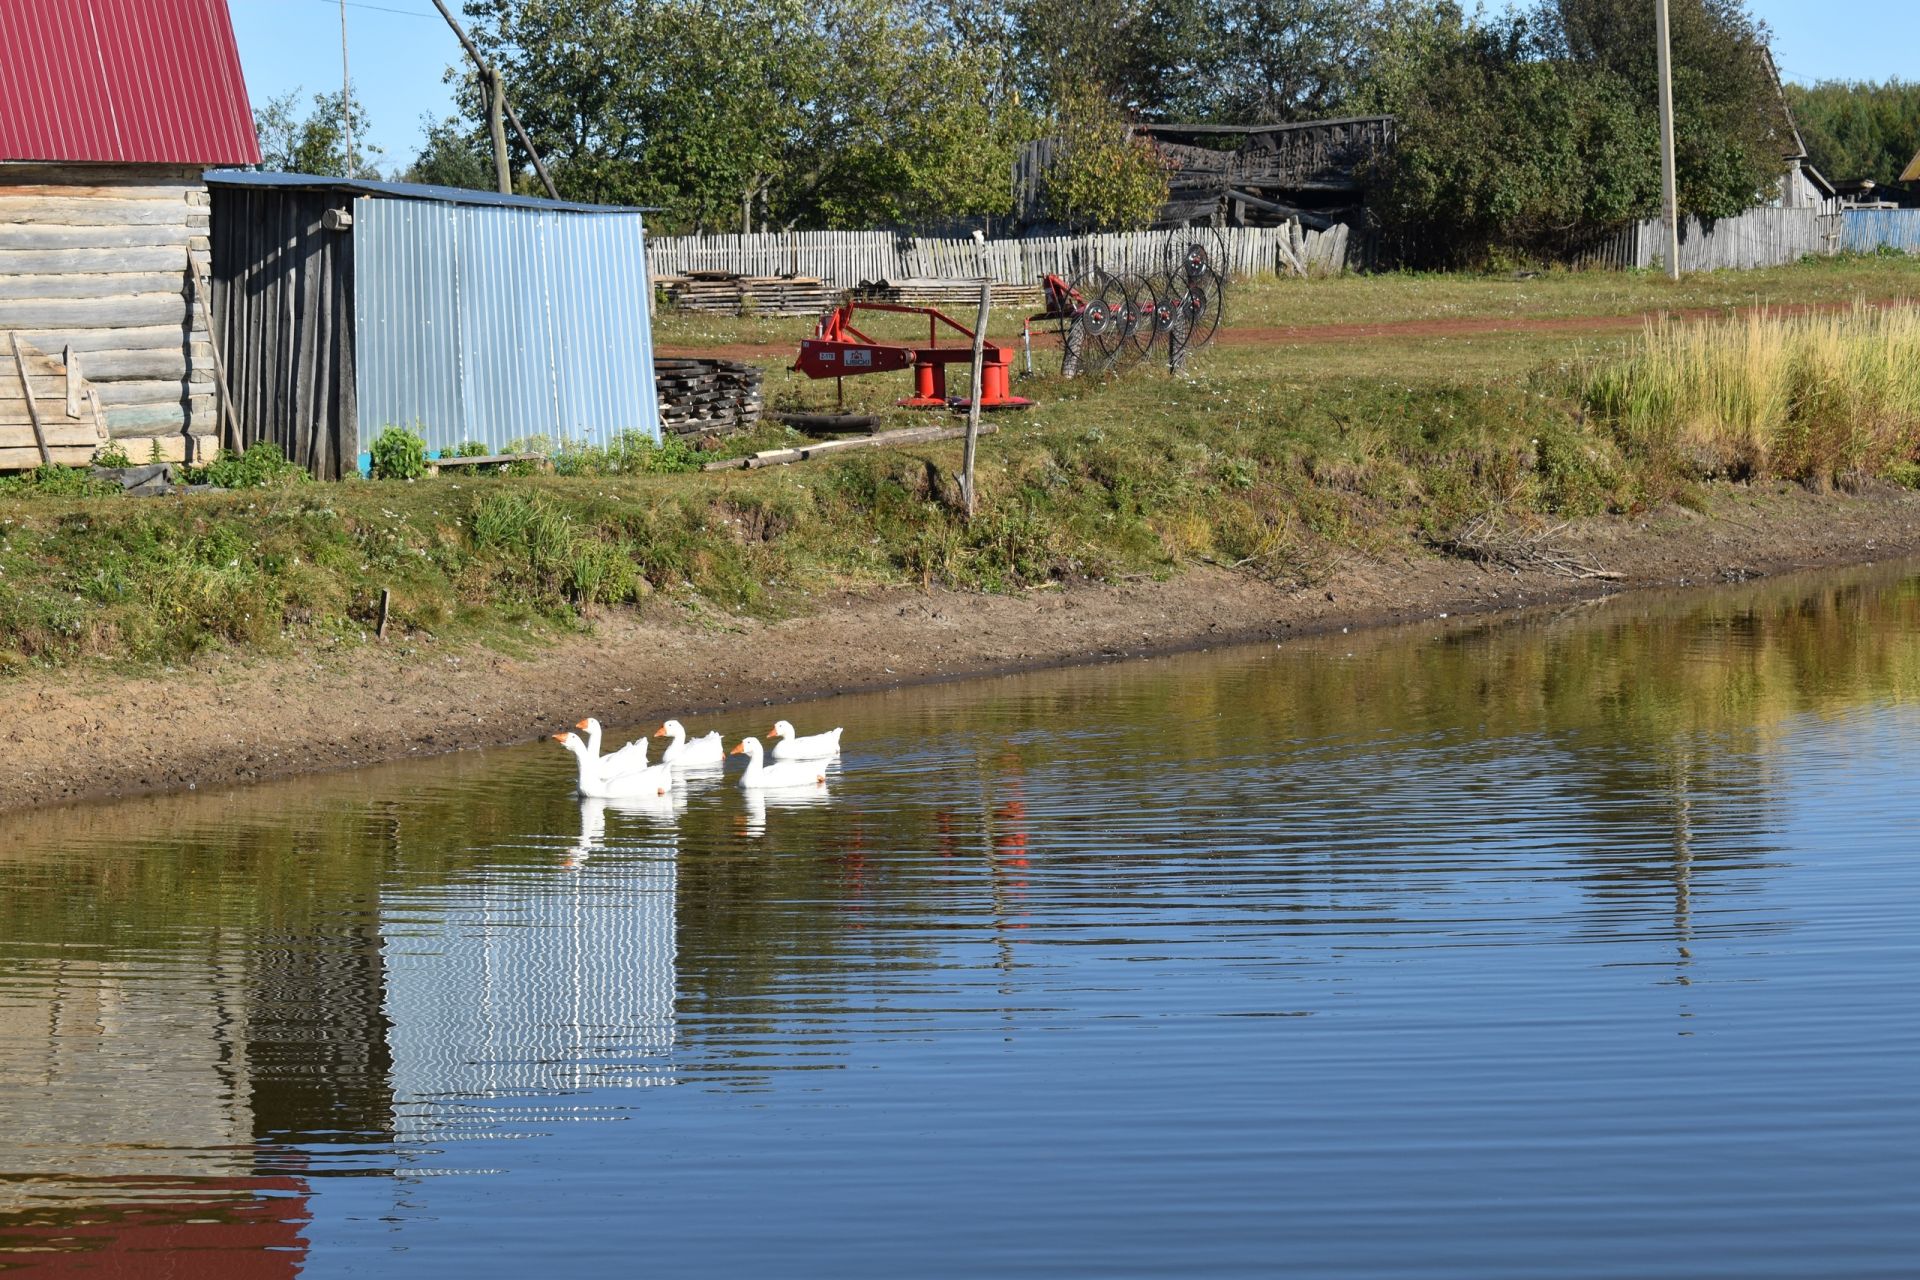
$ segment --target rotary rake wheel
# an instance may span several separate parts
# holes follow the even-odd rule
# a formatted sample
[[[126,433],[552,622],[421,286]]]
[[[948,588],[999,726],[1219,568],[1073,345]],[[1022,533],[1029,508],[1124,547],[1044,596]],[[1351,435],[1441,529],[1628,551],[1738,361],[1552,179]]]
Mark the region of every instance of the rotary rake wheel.
[[[1098,297],[1100,274],[1097,269],[1078,275],[1061,290],[1049,287],[1048,318],[1054,323],[1060,354],[1060,375],[1064,378],[1074,378],[1087,366],[1091,332],[1103,331],[1112,319],[1104,308],[1097,309],[1090,321],[1088,314]]]
[[[1175,356],[1209,345],[1217,334],[1224,312],[1228,267],[1227,247],[1224,235],[1216,228],[1175,228],[1168,239],[1169,284],[1177,294],[1176,304],[1181,316],[1177,331],[1184,337]]]
[[[1157,289],[1149,277],[1133,273],[1108,277],[1119,323],[1107,353],[1106,371],[1116,374],[1124,372],[1145,358],[1154,345],[1157,335],[1155,318],[1159,303]]]

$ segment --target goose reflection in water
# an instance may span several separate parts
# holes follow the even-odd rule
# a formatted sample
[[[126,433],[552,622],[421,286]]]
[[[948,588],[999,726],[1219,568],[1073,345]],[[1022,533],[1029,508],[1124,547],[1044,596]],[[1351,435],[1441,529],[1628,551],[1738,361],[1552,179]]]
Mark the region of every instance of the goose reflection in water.
[[[615,800],[584,798],[580,800],[580,835],[562,858],[561,865],[563,870],[578,871],[591,855],[601,850],[605,843],[608,810],[618,814],[670,825],[676,822],[686,807],[688,793],[685,787],[677,786],[655,795]]]
[[[766,834],[768,810],[791,810],[826,807],[831,802],[831,792],[823,785],[805,788],[745,789],[740,792],[744,812],[740,820],[738,829],[742,835],[752,838],[761,838]]]

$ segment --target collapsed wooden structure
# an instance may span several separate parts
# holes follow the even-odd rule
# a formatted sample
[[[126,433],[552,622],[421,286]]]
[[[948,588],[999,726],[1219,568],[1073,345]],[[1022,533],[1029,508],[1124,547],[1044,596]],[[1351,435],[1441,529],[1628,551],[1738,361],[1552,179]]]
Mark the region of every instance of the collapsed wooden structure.
[[[1167,165],[1169,196],[1154,224],[1161,227],[1207,223],[1237,227],[1274,227],[1296,219],[1306,230],[1325,231],[1340,223],[1356,230],[1363,228],[1370,162],[1393,147],[1397,133],[1392,116],[1366,116],[1279,124],[1232,125],[1145,123],[1134,126],[1133,135],[1153,143]],[[1046,174],[1056,155],[1058,142],[1042,138],[1024,147],[1014,170],[1015,223],[1037,227],[1049,221]]]

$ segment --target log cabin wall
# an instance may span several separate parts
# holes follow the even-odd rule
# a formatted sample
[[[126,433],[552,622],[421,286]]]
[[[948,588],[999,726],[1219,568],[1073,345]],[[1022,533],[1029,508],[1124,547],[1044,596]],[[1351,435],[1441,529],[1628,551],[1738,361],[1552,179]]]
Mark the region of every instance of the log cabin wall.
[[[109,433],[137,463],[155,452],[170,461],[211,456],[217,423],[213,362],[203,310],[194,304],[193,271],[206,271],[209,260],[209,199],[199,166],[0,163],[0,334],[17,330],[22,340],[56,357],[71,346],[104,405]]]

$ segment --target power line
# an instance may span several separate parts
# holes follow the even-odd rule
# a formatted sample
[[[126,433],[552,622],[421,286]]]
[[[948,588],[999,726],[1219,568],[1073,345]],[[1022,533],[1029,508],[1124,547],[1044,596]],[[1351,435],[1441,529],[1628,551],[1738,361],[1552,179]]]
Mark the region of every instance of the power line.
[[[428,19],[432,19],[435,15],[414,10],[367,3],[362,0],[319,0],[320,3],[331,5],[343,3],[350,7]]]

